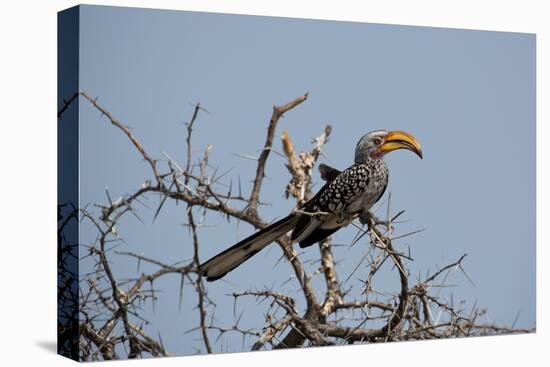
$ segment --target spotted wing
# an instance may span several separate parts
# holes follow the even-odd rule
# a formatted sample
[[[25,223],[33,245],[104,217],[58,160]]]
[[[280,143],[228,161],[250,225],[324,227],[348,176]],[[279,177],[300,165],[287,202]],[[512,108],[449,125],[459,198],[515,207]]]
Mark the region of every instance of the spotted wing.
[[[366,165],[361,164],[352,166],[343,171],[332,181],[325,184],[313,198],[303,205],[302,210],[311,213],[319,212],[328,213],[324,215],[302,215],[293,231],[291,239],[298,241],[305,246],[310,245],[326,237],[337,229],[328,230],[319,228],[328,217],[332,215],[337,215],[343,212],[352,203],[360,198],[368,184],[369,174],[369,170]],[[320,231],[324,231],[324,233],[317,233]]]

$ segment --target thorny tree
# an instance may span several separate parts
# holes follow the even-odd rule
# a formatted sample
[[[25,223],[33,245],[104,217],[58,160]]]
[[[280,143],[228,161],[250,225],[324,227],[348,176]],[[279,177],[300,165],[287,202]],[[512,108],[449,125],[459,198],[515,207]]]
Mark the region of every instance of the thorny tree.
[[[392,242],[415,232],[393,236],[394,227],[403,210],[392,215],[388,199],[386,219],[373,218],[366,228],[355,223],[359,233],[350,245],[360,242],[365,248],[364,257],[348,277],[361,278],[362,286],[361,298],[352,298],[340,278],[330,237],[318,244],[320,260],[315,271],[308,273],[301,256],[293,247],[287,235],[276,241],[288,265],[289,281],[296,282],[300,291],[296,294],[286,294],[277,289],[236,289],[228,296],[236,302],[243,297],[252,297],[258,300],[258,312],[265,311],[265,322],[252,329],[241,327],[239,316],[232,320],[217,320],[214,316],[216,306],[208,297],[208,288],[197,270],[200,259],[201,245],[198,233],[200,225],[211,212],[221,213],[229,219],[245,222],[259,230],[269,224],[259,213],[261,187],[266,175],[265,168],[273,146],[278,122],[283,115],[307,100],[307,93],[281,106],[274,106],[267,128],[265,142],[257,161],[256,171],[250,194],[221,185],[223,175],[217,175],[209,162],[210,144],[199,159],[191,157],[193,128],[203,108],[197,102],[190,120],[186,124],[186,161],[181,164],[166,156],[161,160],[149,154],[135,134],[86,92],[78,92],[59,109],[58,120],[75,100],[82,98],[99,111],[118,133],[125,134],[137,152],[150,168],[150,176],[140,183],[137,190],[113,201],[107,191],[107,203],[94,203],[100,214],[95,216],[88,207],[74,208],[63,204],[59,208],[58,252],[60,319],[58,323],[60,349],[68,354],[72,346],[81,360],[111,359],[169,355],[160,335],[148,335],[145,325],[155,320],[145,320],[140,314],[141,306],[162,296],[154,286],[154,281],[169,274],[178,274],[183,282],[193,283],[196,294],[198,326],[202,347],[198,346],[200,352],[212,353],[220,350],[220,337],[228,333],[241,333],[250,350],[346,344],[358,342],[377,342],[444,338],[532,331],[508,326],[480,322],[479,317],[485,311],[476,307],[468,309],[440,296],[434,289],[443,285],[451,271],[461,270],[465,255],[422,279],[412,279],[407,266],[411,256],[396,249]],[[155,218],[168,200],[183,201],[193,255],[191,260],[185,263],[166,264],[139,253],[115,251],[119,254],[157,266],[156,271],[129,279],[119,279],[110,257],[112,247],[123,236],[115,231],[121,218],[129,214],[136,214],[135,205],[145,195],[156,195],[161,198],[154,214]],[[297,207],[311,197],[314,168],[331,133],[331,126],[327,126],[313,141],[311,149],[297,153],[288,132],[282,132],[281,141],[289,175],[289,182],[285,189],[286,198],[294,198]],[[80,258],[94,258],[94,272],[79,275],[78,298],[70,281],[76,277],[67,268],[68,261],[74,261],[76,244],[66,241],[63,231],[67,223],[74,220],[89,221],[98,232],[97,241],[90,244],[80,243]],[[376,276],[384,266],[399,279],[400,289],[395,292],[383,291],[375,287]],[[330,166],[320,164],[321,179],[329,181],[335,176]],[[311,280],[322,276],[324,285],[321,299]]]

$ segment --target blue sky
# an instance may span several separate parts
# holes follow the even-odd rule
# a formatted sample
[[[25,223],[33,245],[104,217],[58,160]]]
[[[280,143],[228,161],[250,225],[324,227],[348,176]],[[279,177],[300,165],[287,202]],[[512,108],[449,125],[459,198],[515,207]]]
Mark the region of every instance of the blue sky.
[[[511,323],[519,311],[517,326],[532,327],[535,322],[535,35],[526,34],[214,14],[85,6],[81,7],[80,87],[131,128],[153,157],[163,158],[163,151],[179,162],[185,162],[185,123],[193,113],[191,104],[199,101],[210,112],[199,115],[193,136],[196,158],[212,143],[211,165],[232,169],[226,180],[241,178],[245,193],[249,192],[256,164],[238,155],[257,155],[264,142],[271,107],[310,91],[309,99],[280,120],[275,147],[280,150],[279,135],[286,128],[299,149],[308,149],[312,138],[321,133],[328,122],[334,129],[321,161],[343,169],[352,163],[355,143],[366,132],[382,128],[406,130],[418,137],[424,149],[424,161],[402,150],[388,155],[393,210],[406,209],[406,223],[398,225],[398,234],[422,228],[426,231],[396,242],[400,250],[410,246],[414,262],[408,264],[412,274],[424,274],[467,253],[465,267],[475,286],[458,272],[451,277],[453,298],[487,308],[490,321]],[[125,137],[85,101],[80,102],[81,204],[106,202],[105,187],[114,198],[136,190],[152,174]],[[151,194],[146,207],[138,207],[143,223],[128,215],[117,229],[126,242],[120,250],[132,251],[170,263],[191,258],[192,243],[185,227],[185,206],[168,203],[155,222],[151,222],[159,199]],[[158,329],[169,352],[188,355],[202,347],[198,333],[183,333],[197,325],[196,298],[188,285],[184,290],[184,306],[179,310],[179,277],[166,277],[154,285],[163,291],[156,306],[144,308],[153,336]],[[298,287],[295,282],[285,283],[291,269],[285,262],[274,266],[281,252],[273,245],[222,280],[208,285],[208,292],[218,304],[216,316],[220,324],[230,326],[233,321],[233,299],[226,293],[274,285],[291,293]],[[281,218],[295,205],[282,195],[289,177],[281,157],[272,154],[260,198],[272,204],[259,212],[267,220]],[[252,228],[212,214],[199,234],[202,259],[206,259],[252,232]],[[352,270],[366,247],[334,247],[342,279]],[[261,326],[266,305],[244,300],[237,307],[245,312],[245,326]],[[113,255],[114,270],[119,279],[138,275],[135,261]],[[357,231],[350,227],[337,233],[334,243],[349,243]],[[240,336],[227,335],[223,350],[241,351]],[[378,289],[397,290],[397,280],[389,274],[378,281]],[[95,231],[84,223],[80,237],[83,243],[94,241]],[[357,293],[368,269],[363,267],[350,282]],[[314,246],[304,251],[302,259],[315,259],[319,252]],[[141,271],[153,270],[143,264]]]

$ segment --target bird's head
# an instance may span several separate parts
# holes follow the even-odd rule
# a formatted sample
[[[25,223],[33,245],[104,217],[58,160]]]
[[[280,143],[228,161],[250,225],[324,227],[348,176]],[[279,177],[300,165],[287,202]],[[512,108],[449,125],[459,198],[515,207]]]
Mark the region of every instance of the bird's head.
[[[412,151],[422,159],[423,155],[419,144],[415,138],[409,133],[402,131],[395,131],[377,130],[364,135],[357,144],[355,152],[355,162],[360,163],[365,161],[370,158],[375,159],[380,159],[388,152],[399,149],[406,149]]]

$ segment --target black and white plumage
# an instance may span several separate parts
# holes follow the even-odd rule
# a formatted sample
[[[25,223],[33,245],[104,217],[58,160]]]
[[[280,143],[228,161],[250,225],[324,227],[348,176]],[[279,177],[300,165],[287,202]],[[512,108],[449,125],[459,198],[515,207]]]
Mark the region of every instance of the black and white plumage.
[[[402,149],[411,150],[422,158],[421,148],[413,136],[402,131],[389,131],[381,130],[368,133],[359,140],[356,147],[354,164],[342,172],[324,165],[320,166],[321,176],[328,181],[314,197],[286,217],[253,234],[200,265],[199,269],[209,282],[224,276],[281,236],[291,231],[290,240],[300,243],[300,247],[306,247],[322,240],[341,228],[346,226],[362,213],[366,213],[382,196],[388,184],[389,170],[382,157],[391,150]]]

